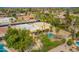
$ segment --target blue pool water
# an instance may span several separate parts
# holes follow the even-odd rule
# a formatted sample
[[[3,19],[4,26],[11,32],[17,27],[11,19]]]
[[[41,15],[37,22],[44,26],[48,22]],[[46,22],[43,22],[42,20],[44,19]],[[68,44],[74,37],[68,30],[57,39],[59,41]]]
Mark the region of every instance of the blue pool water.
[[[47,33],[49,34],[47,34],[49,39],[54,38],[56,36],[50,32]]]
[[[79,47],[79,41],[77,41],[76,44],[77,47]]]
[[[0,52],[6,52],[8,51],[4,49],[4,46],[1,42],[0,45]]]

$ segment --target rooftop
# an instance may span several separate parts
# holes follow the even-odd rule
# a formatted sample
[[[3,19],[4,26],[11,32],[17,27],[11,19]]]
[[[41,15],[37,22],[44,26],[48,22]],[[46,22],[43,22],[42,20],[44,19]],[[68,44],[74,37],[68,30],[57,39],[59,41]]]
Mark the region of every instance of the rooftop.
[[[13,28],[17,28],[31,30],[29,31],[33,32],[37,30],[42,30],[49,29],[51,25],[47,23],[43,22],[35,22],[37,23],[27,24],[22,24],[13,26]]]

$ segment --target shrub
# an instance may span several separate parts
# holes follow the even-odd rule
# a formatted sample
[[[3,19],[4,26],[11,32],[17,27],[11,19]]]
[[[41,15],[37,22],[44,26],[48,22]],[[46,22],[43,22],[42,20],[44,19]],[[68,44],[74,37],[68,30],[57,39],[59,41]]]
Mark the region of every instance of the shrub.
[[[71,39],[70,38],[67,42],[67,46],[68,44],[69,46],[73,44],[73,40]]]

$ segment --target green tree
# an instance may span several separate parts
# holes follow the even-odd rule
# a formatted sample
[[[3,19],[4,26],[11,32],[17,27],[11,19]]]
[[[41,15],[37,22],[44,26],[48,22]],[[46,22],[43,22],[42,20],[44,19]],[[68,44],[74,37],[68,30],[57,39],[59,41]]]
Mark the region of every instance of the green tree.
[[[8,43],[8,47],[11,48],[13,48],[19,51],[24,51],[30,47],[32,44],[33,46],[33,38],[34,37],[30,36],[30,32],[27,30],[22,30],[20,29],[16,30],[18,29],[9,28],[4,38],[5,38],[6,42]]]
[[[70,38],[67,42],[67,46],[68,44],[69,46],[73,44],[73,40],[71,39]]]

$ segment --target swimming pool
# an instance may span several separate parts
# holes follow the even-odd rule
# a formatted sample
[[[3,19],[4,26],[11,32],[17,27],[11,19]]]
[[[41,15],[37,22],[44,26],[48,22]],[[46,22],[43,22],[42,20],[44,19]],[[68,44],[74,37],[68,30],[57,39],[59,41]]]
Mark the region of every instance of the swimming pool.
[[[0,43],[0,52],[9,52],[5,49],[4,48],[4,44]]]
[[[49,39],[54,38],[55,38],[55,35],[53,33],[49,32],[47,34]]]
[[[79,41],[76,41],[75,43],[78,48],[79,46]]]

